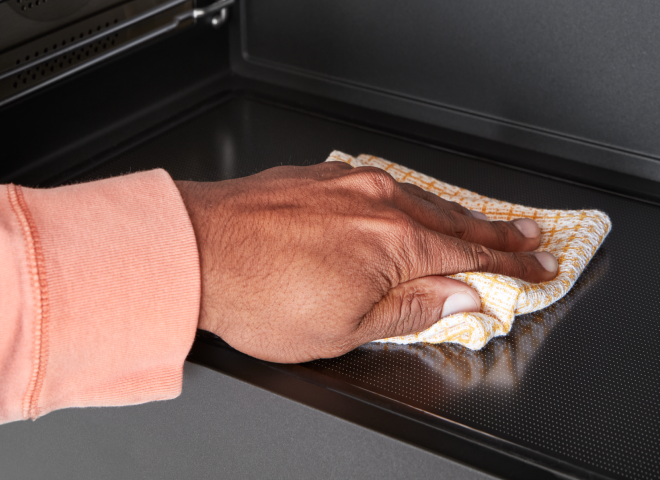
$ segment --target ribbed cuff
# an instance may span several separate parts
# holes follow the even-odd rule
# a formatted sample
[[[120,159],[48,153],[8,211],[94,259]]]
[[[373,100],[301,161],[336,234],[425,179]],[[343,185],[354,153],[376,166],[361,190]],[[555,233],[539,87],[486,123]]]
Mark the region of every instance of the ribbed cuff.
[[[200,300],[200,277],[198,253],[192,225],[178,190],[166,171],[156,170],[100,181],[51,189],[31,189],[9,186],[20,224],[25,226],[28,268],[32,275],[34,309],[32,371],[23,402],[24,417],[34,418],[59,408],[72,407],[126,405],[176,397],[181,391],[183,363],[192,344],[198,320]]]

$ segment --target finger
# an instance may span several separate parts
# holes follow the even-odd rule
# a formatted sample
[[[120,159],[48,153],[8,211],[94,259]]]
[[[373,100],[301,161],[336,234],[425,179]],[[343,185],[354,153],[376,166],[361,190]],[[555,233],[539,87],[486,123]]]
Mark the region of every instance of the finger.
[[[408,193],[441,209],[447,209],[466,216],[473,216],[470,210],[455,202],[448,201],[439,196],[425,190],[416,185],[408,183],[401,183],[400,185],[401,189]]]
[[[446,205],[452,210],[464,215],[471,216],[480,220],[488,221],[489,220],[488,216],[478,211],[468,209],[457,203],[446,200],[430,192],[424,190],[416,185],[402,182],[401,187],[409,193],[438,206],[442,206]]]
[[[486,221],[473,217],[467,217],[453,214],[453,236],[472,243],[476,243],[492,249],[507,252],[528,252],[537,249],[541,242],[541,229],[533,219],[523,218],[510,221]]]
[[[400,283],[416,278],[432,275],[449,275],[464,272],[486,272],[500,274],[517,278],[534,283],[538,283],[552,280],[557,274],[558,264],[555,258],[548,252],[504,252],[435,232],[425,228],[421,227],[402,232],[399,237],[401,243],[397,246],[398,250],[392,252],[392,258],[395,282]]]
[[[510,222],[498,221],[490,222],[479,218],[470,211],[459,205],[445,200],[418,188],[410,188],[415,186],[406,184],[410,186],[402,186],[402,193],[395,198],[396,206],[416,221],[425,227],[443,234],[456,237],[468,242],[480,244],[492,249],[508,252],[523,251],[533,251],[541,244],[541,232],[536,222],[530,219],[518,219]],[[420,192],[428,195],[423,196]]]
[[[479,312],[481,303],[479,296],[471,287],[457,280],[439,276],[429,276],[402,283],[393,289],[379,302],[372,309],[363,319],[360,325],[358,334],[360,344],[379,339],[416,333],[427,329],[443,317],[460,312]]]

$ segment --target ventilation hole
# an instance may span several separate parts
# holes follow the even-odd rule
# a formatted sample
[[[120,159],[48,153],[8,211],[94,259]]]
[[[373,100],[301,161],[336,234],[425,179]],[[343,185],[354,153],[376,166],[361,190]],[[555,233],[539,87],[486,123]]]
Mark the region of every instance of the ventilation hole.
[[[55,67],[53,66],[50,67],[50,72],[54,72]]]
[[[59,68],[63,68],[63,62],[60,62],[59,64]]]
[[[111,43],[111,45],[115,45],[115,40],[112,40]]]
[[[108,23],[110,22],[106,22],[105,27],[108,28],[110,24]]]
[[[39,5],[40,4],[40,0],[37,0],[35,3],[35,7]]]
[[[69,59],[68,62],[70,65],[72,63],[72,59]]]
[[[25,59],[27,61],[29,61],[30,57],[28,54]]]
[[[35,80],[36,78],[36,74],[33,74],[32,76],[32,80]]]
[[[75,37],[71,37],[71,40],[70,40],[72,44],[75,40]]]
[[[27,82],[27,78],[23,79],[23,84],[26,84]]]
[[[88,31],[88,35],[91,35],[92,34],[92,30],[91,29]]]
[[[77,60],[80,60],[81,59],[81,55],[79,55],[81,54],[77,55]]]
[[[79,38],[83,39],[82,38],[84,37],[84,33],[80,33]]]
[[[94,52],[97,53],[98,51],[98,47],[94,49]]]
[[[15,81],[13,85],[15,89],[16,88],[18,87],[18,83],[16,82]]]
[[[45,76],[46,73],[45,70],[42,70],[41,73],[42,76]]]
[[[18,59],[16,61],[16,65],[19,65],[21,61],[22,60]]]
[[[97,26],[97,31],[100,31],[101,30],[101,26]]]
[[[27,69],[25,73],[27,74],[25,75],[29,75],[30,73],[30,69]]]
[[[46,47],[43,52],[44,54],[48,52],[48,48]]]
[[[118,19],[114,19],[114,24],[118,23]]]
[[[53,48],[53,50],[57,49],[57,44],[53,44],[52,50]]]

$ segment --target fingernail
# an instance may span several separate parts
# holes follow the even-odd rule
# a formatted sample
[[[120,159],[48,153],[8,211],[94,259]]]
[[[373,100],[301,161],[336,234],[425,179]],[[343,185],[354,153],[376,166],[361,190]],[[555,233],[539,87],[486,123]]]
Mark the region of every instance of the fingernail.
[[[441,317],[445,317],[454,313],[474,311],[479,311],[480,306],[475,301],[472,296],[466,293],[456,293],[448,297],[443,306]]]
[[[481,212],[470,210],[471,213],[473,217],[478,219],[487,221],[489,220],[487,216]]]
[[[537,238],[540,234],[540,229],[537,223],[533,220],[525,218],[517,219],[513,221],[514,224],[526,238]]]
[[[558,268],[558,263],[555,257],[551,254],[547,252],[538,252],[534,254],[537,259],[546,270],[553,273],[557,272]]]

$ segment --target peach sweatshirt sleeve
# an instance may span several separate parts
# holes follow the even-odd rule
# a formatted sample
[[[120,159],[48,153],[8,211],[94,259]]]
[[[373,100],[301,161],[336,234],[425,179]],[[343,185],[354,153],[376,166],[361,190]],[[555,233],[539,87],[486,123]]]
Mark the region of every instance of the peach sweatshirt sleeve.
[[[50,189],[30,189],[12,185],[0,185],[0,423],[38,417],[56,409],[71,407],[128,405],[176,397],[181,392],[183,364],[194,338],[199,313],[200,279],[198,252],[192,226],[177,187],[165,171],[155,170],[101,181]]]

